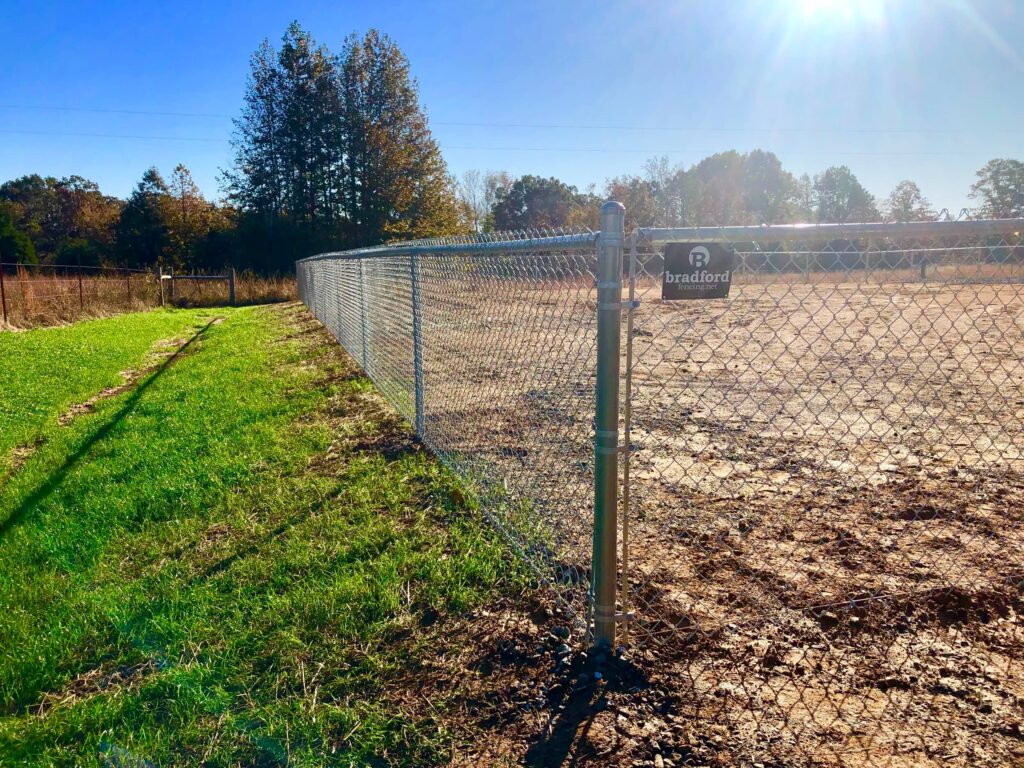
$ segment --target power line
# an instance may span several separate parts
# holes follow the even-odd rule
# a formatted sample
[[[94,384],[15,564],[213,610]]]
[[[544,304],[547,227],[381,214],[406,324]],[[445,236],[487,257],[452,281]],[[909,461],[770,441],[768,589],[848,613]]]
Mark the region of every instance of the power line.
[[[48,106],[12,105],[0,105],[0,109],[11,110],[36,111],[70,112],[158,116],[217,118],[230,118],[235,116],[219,113],[184,112],[116,109]]]
[[[882,128],[767,126],[748,128],[729,126],[704,127],[655,125],[611,125],[591,124],[451,121],[430,121],[434,126],[461,127],[566,130],[643,131],[690,133],[789,133],[812,134],[903,134],[907,135],[930,134],[1014,134],[1024,132],[1016,127],[997,129],[957,128]],[[221,113],[138,110],[80,107],[0,104],[0,109],[10,110],[67,112],[172,117],[211,118],[229,119],[237,116]]]
[[[14,130],[0,129],[0,134],[17,135],[37,135],[42,136],[65,137],[110,138],[123,139],[194,142],[229,143],[230,139],[206,137],[189,137],[119,134],[76,132],[42,131],[30,130]]]
[[[444,150],[492,152],[536,152],[661,155],[698,154],[706,155],[722,151],[722,147],[712,148],[664,148],[592,147],[588,148],[574,147],[489,146],[443,145]],[[229,139],[222,138],[100,133],[0,129],[0,134],[63,137],[101,138],[139,140],[222,143],[230,143]],[[794,152],[783,151],[784,155],[797,156],[834,157],[920,157],[975,156],[975,152],[897,151],[853,151],[832,150],[813,152],[798,151]]]
[[[639,149],[619,147],[599,148],[557,147],[480,147],[449,145],[441,145],[447,150],[511,152],[578,152],[612,154],[618,153],[653,154],[713,154],[723,151],[721,147],[715,148],[684,148],[668,149],[646,148]],[[823,151],[814,152],[798,151],[794,152],[782,151],[786,156],[870,156],[975,156],[976,152],[915,152],[893,151],[866,152],[850,151]]]
[[[810,133],[833,134],[839,133],[862,134],[982,134],[1015,133],[1024,132],[1018,128],[996,129],[957,129],[867,128],[787,127],[776,127],[766,126],[755,128],[725,127],[697,127],[606,125],[502,123],[463,122],[445,122],[431,121],[433,125],[499,128],[595,130],[650,131],[705,133]]]

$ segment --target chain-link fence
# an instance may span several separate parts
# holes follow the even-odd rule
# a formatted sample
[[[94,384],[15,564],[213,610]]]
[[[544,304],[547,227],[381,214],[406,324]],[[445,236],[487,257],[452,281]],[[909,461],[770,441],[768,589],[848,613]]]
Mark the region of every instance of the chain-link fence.
[[[633,658],[674,682],[696,765],[709,738],[736,765],[1011,765],[1024,763],[1024,631],[1019,622],[1024,584],[1024,246],[1021,220],[636,231],[625,241],[603,218],[601,235],[507,237],[423,243],[316,257],[298,264],[300,294],[426,442],[475,489],[480,505],[572,607],[583,608],[586,581],[592,580],[596,638],[626,642]]]
[[[513,233],[490,237],[440,240],[316,257],[298,264],[299,295],[359,364],[396,410],[415,427],[420,439],[463,478],[482,511],[512,541],[544,582],[553,586],[578,618],[583,616],[591,546],[595,319],[595,234]]]
[[[920,224],[637,231],[633,240],[631,285],[639,304],[627,319],[629,484],[626,558],[631,639],[677,679],[686,710],[693,719],[718,724],[750,761],[776,765],[1007,765],[1023,763],[1024,635],[1018,619],[1024,575],[1024,251],[1019,222],[940,222]],[[683,262],[668,268],[669,282],[713,256],[717,245],[733,265],[728,298],[693,301],[663,300],[667,259]]]

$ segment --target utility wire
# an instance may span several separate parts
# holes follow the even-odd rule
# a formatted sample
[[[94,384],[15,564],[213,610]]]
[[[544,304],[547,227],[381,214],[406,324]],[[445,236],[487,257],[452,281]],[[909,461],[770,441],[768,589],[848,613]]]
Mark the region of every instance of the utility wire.
[[[648,155],[671,154],[710,154],[721,151],[721,147],[713,148],[652,148],[606,147],[591,148],[571,147],[488,146],[448,145],[442,144],[444,150],[492,152],[552,152],[563,153],[574,152],[608,154],[643,154]],[[15,135],[31,135],[61,137],[105,138],[118,139],[189,142],[230,143],[229,139],[221,138],[100,133],[0,129],[0,134]],[[787,156],[835,157],[839,156],[862,157],[920,157],[975,156],[976,152],[896,151],[870,151],[866,152],[835,150],[822,152],[782,151]]]
[[[430,121],[434,126],[496,128],[579,130],[683,132],[696,133],[748,133],[893,134],[1009,134],[1024,133],[1020,127],[1010,127],[1001,129],[953,128],[863,128],[841,127],[778,127],[764,126],[753,128],[726,126],[717,127],[616,125],[552,123],[438,121]],[[73,107],[0,104],[0,109],[7,110],[68,112],[173,117],[210,118],[228,119],[238,116],[223,113],[185,112]]]
[[[114,138],[119,139],[127,139],[196,142],[229,143],[230,139],[206,137],[190,137],[168,136],[121,134],[53,131],[19,130],[0,129],[0,134],[17,135],[32,135],[62,137]]]

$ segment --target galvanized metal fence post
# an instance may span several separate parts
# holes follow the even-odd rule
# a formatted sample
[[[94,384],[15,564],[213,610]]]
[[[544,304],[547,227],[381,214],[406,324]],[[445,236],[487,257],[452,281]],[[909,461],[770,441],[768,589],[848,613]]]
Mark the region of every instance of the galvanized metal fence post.
[[[364,270],[364,259],[358,258],[359,270],[359,285],[361,332],[361,360],[363,371],[368,374],[368,324],[366,298],[365,294],[366,292]]]
[[[411,283],[412,318],[414,369],[415,413],[415,427],[417,436],[422,438],[424,434],[425,419],[424,414],[424,395],[422,345],[420,284],[418,256],[414,253],[410,257]]]
[[[611,648],[614,644],[616,628],[616,572],[619,432],[620,333],[622,301],[622,284],[625,208],[620,202],[608,201],[602,205],[600,215],[601,229],[597,252],[597,340],[595,426],[594,520],[591,583],[591,600],[593,604],[595,645]]]
[[[0,307],[2,307],[3,322],[7,323],[7,306],[5,289],[4,284],[4,269],[2,264],[0,264]]]

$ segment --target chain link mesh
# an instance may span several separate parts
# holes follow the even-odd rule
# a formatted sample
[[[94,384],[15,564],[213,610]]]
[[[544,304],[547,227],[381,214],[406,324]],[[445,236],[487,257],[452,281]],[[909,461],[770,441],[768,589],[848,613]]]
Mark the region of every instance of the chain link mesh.
[[[420,439],[464,480],[472,499],[533,567],[540,582],[551,586],[579,621],[585,613],[592,529],[595,314],[595,235],[591,233],[522,232],[470,238],[437,239],[316,257],[297,264],[300,296],[403,417],[418,428]],[[421,407],[417,410],[417,377],[421,384]]]
[[[917,226],[913,237],[897,238],[836,230],[826,240],[794,231],[783,240],[707,230],[680,238],[655,230],[638,232],[632,256],[632,289],[639,301],[624,348],[631,372],[627,604],[636,613],[629,635],[639,657],[647,657],[678,684],[680,705],[698,740],[710,739],[739,765],[1024,765],[1024,634],[1019,620],[1024,582],[1024,337],[1024,249],[1017,221],[975,235],[977,222]],[[701,301],[661,301],[665,240],[721,241],[736,254],[730,298]]]
[[[629,655],[672,682],[692,765],[713,753],[722,765],[1017,765],[1024,762],[1024,634],[1019,622],[1024,584],[1024,425],[1024,253],[1019,222],[945,222],[888,229],[883,225],[798,229],[640,230],[625,261],[634,308],[624,313],[622,427],[629,449],[623,464],[622,609],[630,611]],[[530,232],[481,238],[442,239],[318,257],[298,264],[300,296],[439,457],[465,480],[480,508],[576,613],[583,614],[592,534],[596,236]],[[723,243],[736,254],[730,298],[695,302],[661,301],[665,241],[702,240]]]

